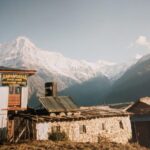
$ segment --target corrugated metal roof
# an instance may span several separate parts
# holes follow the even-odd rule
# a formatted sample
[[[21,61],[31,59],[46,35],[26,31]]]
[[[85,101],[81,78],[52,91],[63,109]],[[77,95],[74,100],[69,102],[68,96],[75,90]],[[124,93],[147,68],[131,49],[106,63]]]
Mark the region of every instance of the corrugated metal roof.
[[[55,97],[50,96],[46,97],[40,97],[39,100],[45,109],[49,112],[57,112],[72,111],[78,109],[77,105],[73,102],[72,98],[68,96],[61,96]]]

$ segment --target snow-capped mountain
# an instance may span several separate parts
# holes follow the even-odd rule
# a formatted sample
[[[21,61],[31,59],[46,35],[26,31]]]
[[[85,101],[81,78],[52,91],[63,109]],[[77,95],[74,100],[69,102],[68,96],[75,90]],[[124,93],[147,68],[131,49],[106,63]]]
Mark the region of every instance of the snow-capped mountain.
[[[96,62],[89,62],[85,60],[81,60],[71,59],[64,56],[60,53],[51,51],[43,50],[35,46],[28,38],[24,37],[19,37],[10,43],[0,44],[0,65],[2,66],[22,68],[33,69],[37,70],[36,76],[30,77],[29,87],[30,85],[30,95],[35,95],[33,94],[39,95],[44,94],[44,82],[55,81],[58,83],[58,90],[60,91],[71,86],[78,84],[82,84],[86,87],[92,85],[94,89],[96,83],[99,84],[101,89],[103,88],[102,84],[107,83],[107,90],[109,87],[109,82],[113,81],[117,79],[122,76],[122,75],[130,66],[137,61],[132,62],[117,64],[112,62],[100,60]]]
[[[39,95],[44,94],[44,83],[47,82],[52,81],[56,81],[58,84],[58,90],[60,91],[64,89],[74,85],[75,84],[80,84],[84,82],[95,78],[100,78],[102,81],[104,78],[108,78],[108,80],[114,80],[120,77],[133,63],[129,64],[123,63],[125,64],[117,64],[112,62],[104,61],[100,60],[94,63],[93,62],[89,62],[85,60],[78,60],[72,59],[65,57],[60,53],[56,52],[43,50],[35,46],[28,38],[24,37],[18,37],[18,38],[11,42],[3,44],[0,44],[0,66],[15,67],[19,68],[36,69],[38,73],[34,76],[30,78],[29,87],[30,85],[30,94],[31,96],[34,92]]]
[[[23,67],[39,69],[45,69],[50,72],[57,74],[55,75],[59,74],[72,79],[79,83],[85,81],[98,75],[104,75],[111,79],[113,77],[125,71],[129,66],[130,65],[123,64],[119,65],[112,62],[103,61],[99,61],[94,63],[83,60],[77,60],[64,57],[61,53],[58,53],[50,51],[43,50],[39,48],[36,47],[28,38],[24,37],[18,37],[17,39],[9,43],[3,44],[0,45],[0,64],[2,65],[18,67]]]

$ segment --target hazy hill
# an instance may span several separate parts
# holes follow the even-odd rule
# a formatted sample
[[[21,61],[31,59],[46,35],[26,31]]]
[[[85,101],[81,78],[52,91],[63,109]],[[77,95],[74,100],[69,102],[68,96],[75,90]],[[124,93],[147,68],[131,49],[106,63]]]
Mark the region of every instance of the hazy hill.
[[[111,82],[110,81],[107,77],[103,76],[98,76],[100,77],[93,78],[80,84],[76,84],[66,89],[61,92],[60,91],[60,95],[68,95],[74,98],[77,104],[82,105],[90,105],[105,104],[105,100],[104,97],[106,93],[107,93],[111,86]]]
[[[148,96],[150,96],[150,55],[147,55],[142,58],[133,66],[126,71],[122,77],[115,82],[107,96],[104,98],[106,99],[108,103],[123,102],[131,101],[136,100],[141,97]]]

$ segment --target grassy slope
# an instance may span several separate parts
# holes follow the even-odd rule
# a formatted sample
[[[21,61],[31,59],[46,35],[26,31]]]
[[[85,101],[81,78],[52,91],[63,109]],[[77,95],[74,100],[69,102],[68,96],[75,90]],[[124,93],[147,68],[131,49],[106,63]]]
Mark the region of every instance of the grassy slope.
[[[19,144],[15,144],[7,145],[0,146],[0,150],[148,150],[148,148],[145,148],[140,146],[136,144],[129,144],[125,145],[113,143],[108,142],[94,143],[80,143],[66,142],[67,141],[63,142],[64,141],[60,142],[44,141],[34,141],[32,142]]]

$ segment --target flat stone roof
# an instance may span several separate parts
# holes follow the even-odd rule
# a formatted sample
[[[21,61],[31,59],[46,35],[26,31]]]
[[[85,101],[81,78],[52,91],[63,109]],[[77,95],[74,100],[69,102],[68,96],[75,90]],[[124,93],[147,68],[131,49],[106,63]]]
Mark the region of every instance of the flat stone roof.
[[[82,107],[82,108],[77,110],[73,112],[65,112],[55,113],[51,113],[48,115],[39,115],[23,114],[19,114],[20,116],[28,118],[36,121],[37,122],[44,122],[49,121],[47,122],[62,121],[68,121],[87,120],[99,118],[115,117],[119,117],[128,116],[130,115],[130,113],[123,111],[115,109],[109,108],[110,107],[105,107],[99,108],[101,107],[96,108],[90,107]]]

